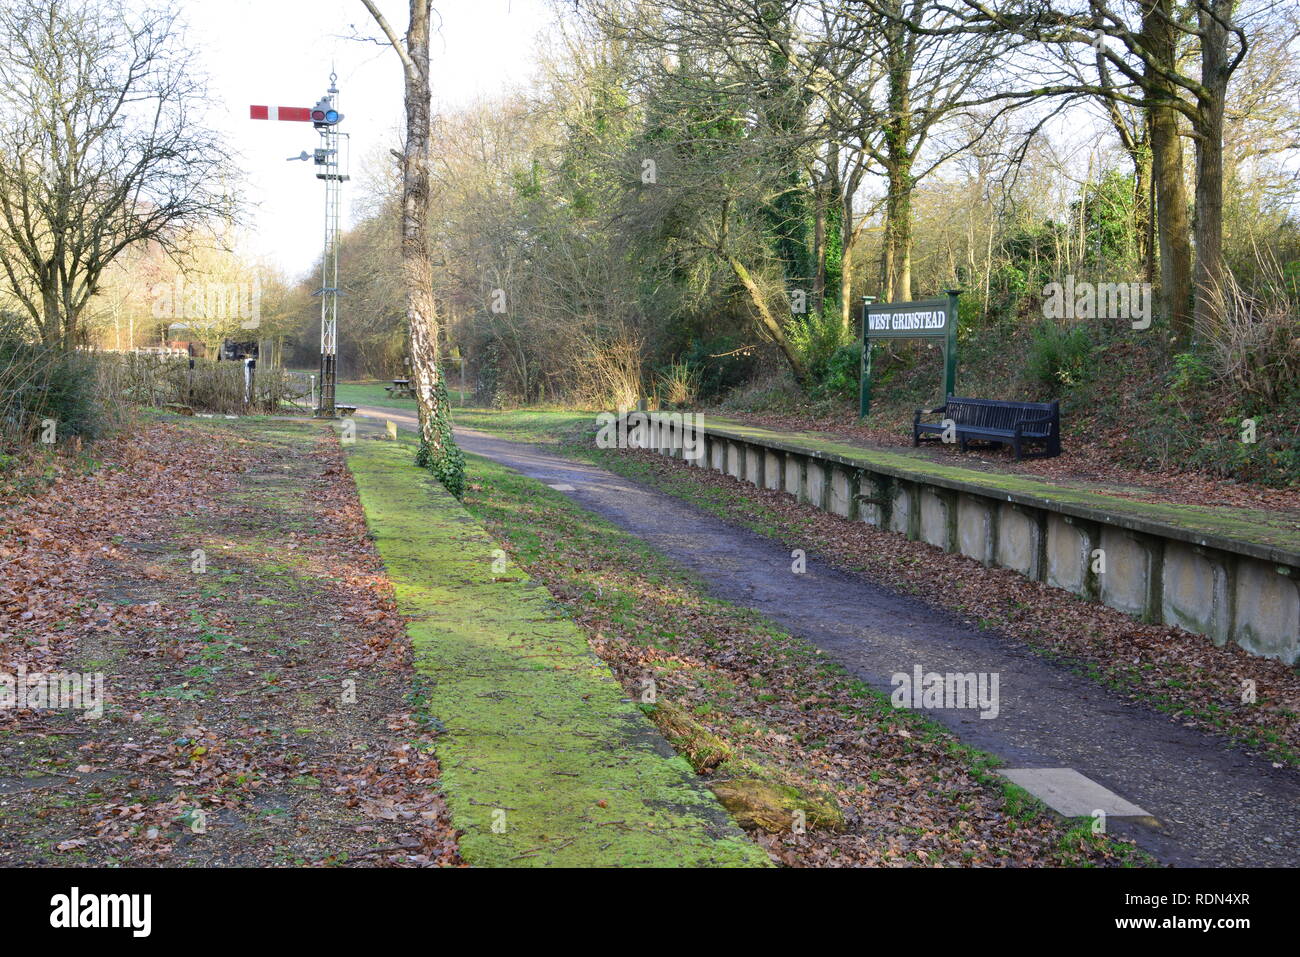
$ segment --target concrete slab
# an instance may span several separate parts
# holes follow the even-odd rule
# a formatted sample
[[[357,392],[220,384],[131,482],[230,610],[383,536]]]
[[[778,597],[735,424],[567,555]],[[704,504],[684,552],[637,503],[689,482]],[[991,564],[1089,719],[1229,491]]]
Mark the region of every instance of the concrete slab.
[[[1047,519],[1047,559],[1046,580],[1048,584],[1082,595],[1087,591],[1091,544],[1090,538],[1084,529],[1070,521],[1068,517],[1052,512]]]
[[[827,467],[818,461],[809,459],[806,469],[807,486],[804,499],[807,503],[819,508],[824,508],[828,488]]]
[[[802,491],[802,456],[790,454],[785,456],[784,490],[797,498],[801,497]]]
[[[1159,615],[1159,609],[1153,608],[1158,555],[1154,547],[1129,531],[1106,526],[1101,529],[1100,546],[1104,554],[1104,572],[1098,575],[1102,603],[1134,616],[1153,619]]]
[[[446,726],[437,754],[443,773],[441,784],[465,861],[477,867],[670,867],[770,866],[769,856],[740,830],[686,761],[676,754],[631,700],[607,665],[592,654],[585,635],[572,620],[557,613],[551,593],[520,571],[503,577],[494,565],[499,543],[426,471],[410,467],[411,443],[363,442],[348,449],[347,465],[356,481],[370,535],[396,588],[398,610],[405,618],[416,672],[429,678],[423,705]],[[637,822],[620,830],[607,825],[624,821]]]
[[[986,565],[993,565],[994,557],[996,503],[984,498],[962,494],[958,499],[957,512],[957,551]]]
[[[829,500],[829,511],[839,516],[847,518],[851,517],[853,502],[853,482],[849,472],[840,468],[832,468],[830,481]]]
[[[1128,801],[1072,768],[1045,768],[1041,769],[1005,769],[998,773],[1035,796],[1065,818],[1092,817],[1097,810],[1103,811],[1108,818],[1152,818],[1151,814],[1139,806]]]
[[[782,458],[774,450],[766,449],[764,453],[764,467],[765,487],[770,490],[781,490],[783,477],[784,465]]]
[[[1167,541],[1163,558],[1162,617],[1164,622],[1178,625],[1188,630],[1209,636],[1217,646],[1224,646],[1232,633],[1232,615],[1229,564],[1223,553],[1204,551],[1182,543]]]
[[[743,479],[743,468],[744,448],[740,443],[728,442],[725,454],[726,474],[734,478]]]
[[[760,488],[763,484],[764,449],[756,446],[745,446],[743,453],[743,477],[745,482]]]
[[[948,496],[930,487],[923,487],[919,496],[920,518],[920,538],[928,544],[948,551],[952,550],[951,530],[952,520],[952,507]]]
[[[884,512],[883,504],[889,494],[886,480],[869,472],[860,472],[859,477],[859,520],[877,526],[882,524]]]
[[[1238,563],[1236,596],[1237,644],[1253,654],[1278,659],[1288,665],[1300,663],[1300,587],[1294,570],[1290,567],[1243,559]]]
[[[996,564],[1016,571],[1034,580],[1042,578],[1039,555],[1041,532],[1037,519],[1022,508],[1010,503],[1001,503],[998,512],[998,526],[995,558]]]
[[[913,508],[914,491],[908,486],[900,483],[895,487],[890,518],[889,530],[911,537],[911,515]]]

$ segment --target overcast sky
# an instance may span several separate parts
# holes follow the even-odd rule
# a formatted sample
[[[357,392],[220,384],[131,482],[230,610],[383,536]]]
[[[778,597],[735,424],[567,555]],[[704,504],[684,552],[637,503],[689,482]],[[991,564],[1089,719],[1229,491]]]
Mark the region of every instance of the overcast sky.
[[[185,0],[182,6],[190,38],[209,74],[214,102],[210,124],[226,134],[246,173],[245,194],[251,205],[250,251],[274,263],[296,277],[309,269],[321,250],[323,222],[323,187],[310,162],[287,162],[285,158],[316,148],[318,136],[308,123],[250,121],[249,105],[310,106],[327,91],[331,66],[337,71],[344,130],[352,136],[352,174],[356,177],[366,156],[395,142],[403,121],[401,65],[392,49],[350,39],[354,35],[380,36],[360,0]],[[436,0],[442,24],[431,45],[435,109],[451,108],[527,83],[532,74],[536,46],[552,17],[545,0]],[[382,0],[381,8],[399,34],[405,29],[407,9],[405,0]],[[344,195],[345,220],[356,188],[349,183]]]

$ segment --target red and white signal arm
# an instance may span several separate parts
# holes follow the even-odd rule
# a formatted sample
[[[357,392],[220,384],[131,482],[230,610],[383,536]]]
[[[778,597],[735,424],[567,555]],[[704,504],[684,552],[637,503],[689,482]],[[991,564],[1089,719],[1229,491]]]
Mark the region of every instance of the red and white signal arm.
[[[251,105],[250,110],[250,118],[256,120],[269,120],[307,122],[312,122],[311,109],[304,107],[281,107],[258,105]]]

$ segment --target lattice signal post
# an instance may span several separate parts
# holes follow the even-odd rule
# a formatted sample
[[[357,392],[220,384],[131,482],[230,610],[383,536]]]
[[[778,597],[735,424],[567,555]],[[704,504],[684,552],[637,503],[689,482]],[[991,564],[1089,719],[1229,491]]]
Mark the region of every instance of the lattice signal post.
[[[339,275],[340,218],[342,184],[348,180],[348,136],[337,129],[344,116],[338,110],[337,76],[331,73],[328,93],[312,108],[250,106],[251,119],[303,122],[311,122],[320,135],[320,146],[310,155],[305,152],[289,160],[312,160],[317,169],[316,177],[325,182],[325,214],[320,296],[321,300],[320,373],[319,399],[315,414],[320,417],[334,418],[336,414],[336,382]]]

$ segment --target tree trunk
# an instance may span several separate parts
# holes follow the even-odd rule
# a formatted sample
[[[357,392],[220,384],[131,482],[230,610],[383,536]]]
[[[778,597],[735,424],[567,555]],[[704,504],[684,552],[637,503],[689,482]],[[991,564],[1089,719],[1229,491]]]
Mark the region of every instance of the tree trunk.
[[[1199,9],[1202,73],[1201,84],[1204,94],[1198,97],[1200,120],[1197,124],[1196,171],[1196,213],[1195,228],[1196,250],[1195,323],[1196,333],[1202,336],[1218,328],[1222,321],[1220,312],[1225,274],[1223,255],[1223,133],[1225,104],[1229,72],[1227,60],[1228,33],[1223,24],[1231,15],[1234,0],[1211,0],[1209,9]]]
[[[843,197],[843,220],[841,226],[841,257],[840,298],[842,330],[847,338],[852,339],[853,333],[853,311],[851,299],[854,257],[858,235],[853,223],[853,205],[851,193]]]
[[[882,302],[894,302],[894,291],[895,279],[894,266],[895,260],[894,249],[895,245],[893,204],[894,199],[892,192],[887,196],[884,228],[880,258],[880,285]]]
[[[825,296],[826,274],[826,224],[828,200],[828,191],[824,182],[818,181],[814,188],[814,253],[811,304],[811,310],[820,320]]]
[[[1145,83],[1151,129],[1152,173],[1156,200],[1160,261],[1162,307],[1170,319],[1172,335],[1177,345],[1183,349],[1189,343],[1192,329],[1190,309],[1191,291],[1191,234],[1183,169],[1182,143],[1178,131],[1178,112],[1161,101],[1171,100],[1177,95],[1172,84],[1153,69],[1147,69]],[[1168,20],[1172,13],[1172,0],[1150,0],[1150,5],[1143,10],[1143,35],[1152,54],[1167,70],[1173,70],[1176,55],[1174,31]]]
[[[419,413],[421,442],[418,462],[431,469],[457,497],[463,490],[463,458],[451,433],[447,393],[438,365],[438,326],[432,284],[433,272],[428,244],[430,129],[429,36],[432,0],[409,0],[409,26],[404,43],[393,31],[371,0],[362,0],[402,59],[405,83],[406,132],[402,159],[403,187],[400,259],[405,289],[406,316],[410,340],[411,378]]]
[[[895,258],[894,273],[896,277],[895,301],[912,301],[911,263],[912,229],[911,195],[913,186],[911,174],[911,164],[909,160],[901,176],[900,189],[895,210],[896,217],[894,254]]]
[[[1150,204],[1151,191],[1152,163],[1148,136],[1144,136],[1130,155],[1134,169],[1132,228],[1134,240],[1134,253],[1137,264],[1146,281],[1152,281],[1155,265],[1151,239],[1152,210]]]
[[[1152,286],[1156,285],[1157,271],[1160,267],[1160,248],[1156,240],[1156,172],[1152,163],[1151,151],[1148,150],[1147,157],[1147,257],[1144,261],[1147,266],[1144,277]],[[1151,130],[1147,130],[1147,143],[1151,145]]]
[[[780,324],[772,314],[766,300],[761,291],[754,282],[747,268],[733,256],[727,256],[727,262],[733,272],[745,288],[758,315],[760,323],[776,342],[788,362],[798,384],[803,387],[807,381],[807,370],[800,355],[787,338]]]
[[[1191,327],[1190,305],[1191,295],[1191,235],[1183,170],[1183,156],[1176,111],[1166,107],[1152,107],[1153,177],[1156,197],[1162,298],[1164,310],[1170,318],[1172,336],[1179,345],[1184,346],[1190,341]]]
[[[883,128],[883,143],[887,176],[887,195],[882,284],[884,302],[911,301],[910,271],[912,164],[911,148],[913,137],[911,98],[912,71],[914,64],[914,38],[900,24],[891,22],[883,28],[887,36],[888,115]]]
[[[405,303],[411,350],[412,378],[418,406],[422,440],[434,451],[441,440],[433,428],[437,398],[437,327],[432,294],[432,271],[428,253],[426,232],[429,191],[429,160],[430,92],[428,84],[430,0],[410,0],[410,29],[407,35],[408,52],[417,69],[406,71],[406,134],[403,158],[403,205],[401,253],[401,266],[405,287]]]
[[[62,321],[61,300],[54,285],[55,281],[51,279],[46,287],[42,291],[42,299],[43,309],[40,326],[40,331],[43,345],[53,347],[63,344],[62,333]]]
[[[912,183],[909,160],[904,159],[896,165],[891,164],[887,172],[887,187],[885,233],[881,259],[882,269],[881,284],[883,302],[911,301],[911,260],[912,230],[911,197]]]

